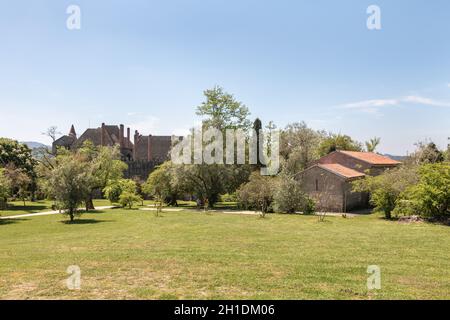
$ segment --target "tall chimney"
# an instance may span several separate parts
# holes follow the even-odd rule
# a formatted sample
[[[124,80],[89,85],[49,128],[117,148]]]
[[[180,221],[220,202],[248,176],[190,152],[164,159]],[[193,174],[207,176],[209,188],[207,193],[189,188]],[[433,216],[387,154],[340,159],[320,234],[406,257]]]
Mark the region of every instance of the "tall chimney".
[[[105,146],[106,142],[106,132],[105,123],[102,123],[101,130],[101,145],[104,146]]]
[[[137,130],[136,129],[134,136],[134,143],[133,154],[133,158],[136,162],[137,158],[137,152],[138,142],[139,134]]]
[[[147,154],[148,161],[151,161],[152,159],[152,147],[151,143],[152,135],[149,135],[148,138],[148,142],[147,149],[148,147]]]
[[[127,131],[127,147],[130,147],[131,143],[130,133],[130,129],[128,126]]]
[[[124,125],[122,124],[120,124],[119,141],[120,148],[124,148]]]

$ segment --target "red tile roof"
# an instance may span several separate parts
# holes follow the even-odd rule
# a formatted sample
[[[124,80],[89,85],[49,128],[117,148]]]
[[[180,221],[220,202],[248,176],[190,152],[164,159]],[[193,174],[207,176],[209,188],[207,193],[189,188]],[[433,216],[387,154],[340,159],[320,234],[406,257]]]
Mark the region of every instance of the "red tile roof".
[[[385,156],[380,155],[375,153],[367,152],[342,151],[337,151],[339,152],[350,156],[366,162],[375,165],[396,165],[401,163],[397,161]]]
[[[318,164],[317,166],[324,169],[348,179],[353,178],[363,177],[366,175],[365,174],[349,168],[341,165],[339,164]]]

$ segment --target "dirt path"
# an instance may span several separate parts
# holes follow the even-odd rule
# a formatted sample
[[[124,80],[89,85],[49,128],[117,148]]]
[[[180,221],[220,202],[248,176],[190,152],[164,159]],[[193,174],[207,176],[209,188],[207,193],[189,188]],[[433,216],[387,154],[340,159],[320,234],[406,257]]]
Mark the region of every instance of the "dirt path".
[[[43,212],[35,213],[25,214],[10,216],[0,217],[0,219],[17,219],[26,217],[43,216],[49,215],[62,214],[58,211],[46,211],[48,212]],[[100,206],[95,209],[96,210],[102,210],[115,208],[115,206]]]

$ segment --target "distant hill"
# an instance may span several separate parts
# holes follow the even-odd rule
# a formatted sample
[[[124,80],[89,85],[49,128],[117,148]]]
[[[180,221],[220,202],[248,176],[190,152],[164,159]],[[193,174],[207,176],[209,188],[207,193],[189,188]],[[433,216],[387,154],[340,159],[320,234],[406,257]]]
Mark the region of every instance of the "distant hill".
[[[409,157],[405,156],[401,156],[388,154],[385,154],[383,155],[397,161],[401,161],[401,162],[406,160]]]
[[[31,149],[34,150],[32,149],[44,148],[51,149],[51,147],[42,143],[38,142],[30,141],[24,141],[20,143],[22,143],[26,145]]]

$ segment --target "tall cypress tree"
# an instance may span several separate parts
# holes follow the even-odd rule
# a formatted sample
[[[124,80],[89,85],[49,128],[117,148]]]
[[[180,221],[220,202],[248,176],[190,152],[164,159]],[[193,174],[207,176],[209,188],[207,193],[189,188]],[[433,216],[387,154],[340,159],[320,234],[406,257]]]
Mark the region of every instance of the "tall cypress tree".
[[[258,118],[256,118],[253,125],[253,128],[256,132],[257,150],[257,161],[256,165],[258,168],[262,166],[262,164],[260,160],[260,130],[262,130],[262,123],[260,119]]]

